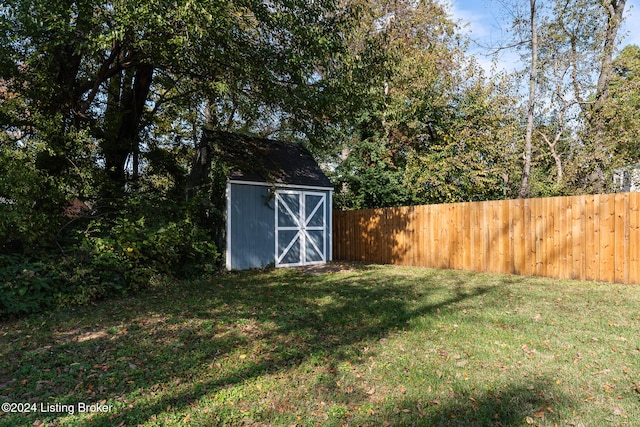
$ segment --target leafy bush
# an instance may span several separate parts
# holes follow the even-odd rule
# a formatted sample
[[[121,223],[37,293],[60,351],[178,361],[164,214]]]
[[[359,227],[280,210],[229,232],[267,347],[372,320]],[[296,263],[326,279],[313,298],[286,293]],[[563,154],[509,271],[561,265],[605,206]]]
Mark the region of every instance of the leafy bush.
[[[51,230],[56,228],[55,222],[59,222],[60,218],[51,218],[51,203],[58,195],[53,193],[47,180],[21,152],[13,153],[3,148],[0,152],[0,253],[9,253],[17,251],[27,251],[48,241],[50,236]]]
[[[0,315],[17,315],[33,313],[60,306],[74,306],[89,303],[103,297],[113,289],[109,281],[103,281],[95,275],[90,277],[82,273],[90,270],[78,265],[79,259],[66,256],[55,256],[43,254],[36,258],[13,254],[14,255],[0,255],[0,262],[4,267],[0,269]]]
[[[119,217],[112,221],[97,220],[92,222],[83,235],[81,241],[81,252],[95,260],[99,260],[97,270],[124,269],[125,282],[139,282],[132,275],[133,271],[145,277],[144,270],[149,274],[158,273],[186,277],[196,274],[204,269],[209,269],[217,263],[218,256],[217,251],[205,231],[194,225],[188,217],[173,221],[154,221],[142,216],[136,219],[129,217]]]
[[[58,234],[58,247],[40,248],[38,252],[0,254],[0,315],[19,315],[37,312],[56,307],[67,307],[88,304],[107,297],[126,294],[148,287],[163,277],[193,277],[216,269],[219,256],[207,230],[191,221],[188,209],[173,205],[168,201],[135,200],[109,212],[89,218],[79,219]]]
[[[60,284],[58,279],[46,261],[40,260],[33,260],[15,255],[0,255],[0,265],[4,266],[0,271],[0,314],[18,314],[38,311],[50,305],[51,296]]]

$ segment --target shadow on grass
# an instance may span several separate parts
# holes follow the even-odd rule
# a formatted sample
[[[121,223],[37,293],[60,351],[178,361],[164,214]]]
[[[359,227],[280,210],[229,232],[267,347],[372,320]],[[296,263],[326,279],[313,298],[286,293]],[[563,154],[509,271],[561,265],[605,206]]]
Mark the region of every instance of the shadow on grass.
[[[357,358],[363,345],[406,327],[413,318],[433,316],[437,311],[451,309],[456,303],[488,293],[492,288],[478,286],[466,287],[462,280],[442,285],[437,277],[389,275],[362,267],[359,271],[345,274],[311,276],[295,270],[233,273],[201,282],[160,289],[134,298],[110,302],[74,313],[58,313],[47,319],[35,319],[30,323],[43,322],[31,331],[26,326],[17,331],[0,324],[10,342],[0,356],[0,398],[6,401],[75,405],[79,402],[114,404],[114,411],[94,414],[90,420],[64,421],[76,425],[137,425],[154,419],[157,414],[185,409],[200,399],[237,384],[296,367],[306,361],[349,361]],[[0,417],[0,425],[30,425],[38,419],[56,423],[68,413],[5,414]],[[516,389],[513,394],[527,396],[527,392]]]
[[[528,384],[511,384],[501,390],[487,391],[483,394],[475,392],[470,395],[457,395],[438,400],[427,401],[420,399],[401,402],[386,411],[361,421],[357,424],[371,426],[377,425],[408,426],[444,426],[481,427],[541,425],[559,425],[562,420],[570,419],[571,415],[561,413],[566,409],[567,400],[550,381],[538,379]]]

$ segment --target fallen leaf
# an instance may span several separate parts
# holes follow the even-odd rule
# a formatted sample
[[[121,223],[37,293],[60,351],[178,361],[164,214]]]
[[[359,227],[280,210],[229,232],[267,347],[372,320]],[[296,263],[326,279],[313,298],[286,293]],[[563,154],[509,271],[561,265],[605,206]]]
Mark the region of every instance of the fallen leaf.
[[[613,410],[613,414],[617,416],[622,416],[624,414],[624,410],[623,412],[622,408],[616,406]]]

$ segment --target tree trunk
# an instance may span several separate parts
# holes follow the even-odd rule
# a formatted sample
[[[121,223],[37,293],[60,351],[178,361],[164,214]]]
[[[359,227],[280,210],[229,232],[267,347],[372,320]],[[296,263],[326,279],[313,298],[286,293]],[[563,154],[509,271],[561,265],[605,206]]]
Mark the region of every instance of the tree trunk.
[[[596,113],[602,105],[609,96],[609,81],[612,73],[613,55],[615,50],[617,37],[622,21],[626,0],[604,0],[603,5],[607,14],[607,24],[603,50],[603,56],[596,92],[596,103],[595,107]]]
[[[531,55],[532,53],[529,81],[529,95],[527,113],[527,121],[525,139],[525,147],[523,157],[524,163],[522,179],[518,195],[519,198],[524,198],[529,196],[530,192],[530,184],[529,179],[531,170],[532,148],[533,123],[534,117],[535,98],[537,75],[537,51],[538,47],[537,36],[536,9],[536,0],[530,0],[531,39]]]
[[[613,55],[616,45],[616,40],[622,21],[622,17],[625,6],[626,0],[604,0],[603,5],[607,14],[607,24],[603,49],[603,55],[597,84],[595,101],[590,116],[589,123],[595,137],[596,147],[605,155],[606,150],[604,146],[604,142],[605,120],[601,113],[603,107],[609,97],[609,82],[611,77],[613,65]]]
[[[211,155],[211,150],[212,150],[209,139],[203,134],[197,144],[195,151],[195,155],[188,181],[186,198],[190,199],[194,196],[202,186],[208,183],[212,160]]]
[[[544,139],[548,146],[550,150],[551,155],[555,162],[556,168],[556,184],[558,187],[562,185],[563,175],[563,171],[562,160],[560,156],[556,150],[556,146],[560,139],[562,134],[561,128],[555,135],[553,142],[548,137],[548,136],[541,132],[538,132],[540,136]],[[559,122],[562,122],[562,117],[560,114]]]
[[[124,79],[117,77],[110,86],[109,103],[105,117],[105,132],[103,146],[103,153],[105,157],[105,165],[109,179],[110,188],[108,192],[118,192],[123,189],[128,177],[127,166],[128,158],[132,155],[132,173],[134,181],[138,176],[139,136],[144,107],[150,90],[154,68],[148,64],[140,64],[137,68],[124,71]]]

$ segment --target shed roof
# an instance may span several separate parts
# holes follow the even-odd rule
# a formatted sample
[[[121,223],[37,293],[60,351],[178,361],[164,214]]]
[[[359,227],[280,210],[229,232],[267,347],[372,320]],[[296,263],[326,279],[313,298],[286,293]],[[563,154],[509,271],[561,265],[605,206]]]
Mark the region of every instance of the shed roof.
[[[203,139],[208,139],[213,150],[213,155],[221,159],[231,168],[229,175],[229,180],[265,182],[279,184],[333,188],[333,186],[310,153],[303,147],[297,144],[283,141],[279,141],[234,133],[220,131],[204,130]]]

